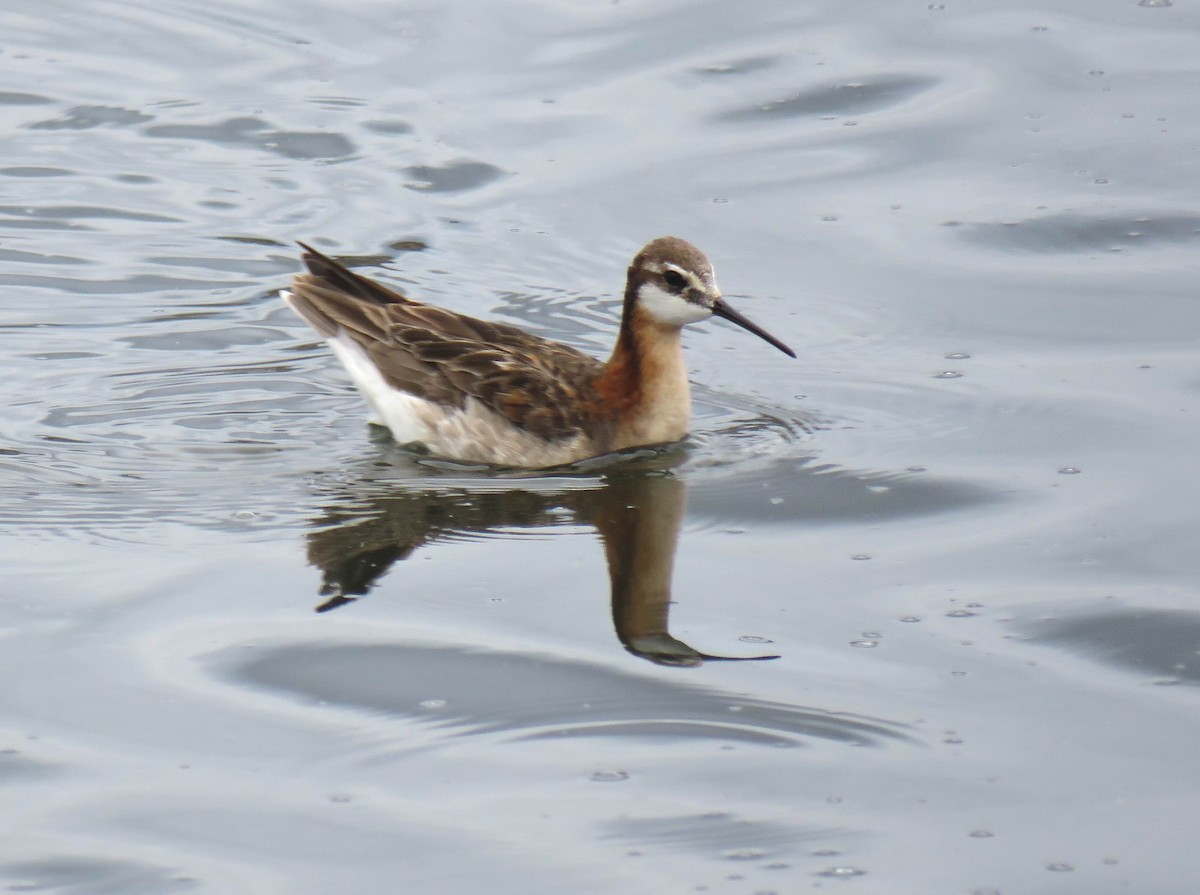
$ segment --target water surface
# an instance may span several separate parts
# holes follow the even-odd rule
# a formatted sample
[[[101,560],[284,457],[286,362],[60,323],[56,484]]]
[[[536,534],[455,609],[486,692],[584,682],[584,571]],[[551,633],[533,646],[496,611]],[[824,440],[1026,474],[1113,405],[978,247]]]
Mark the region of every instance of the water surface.
[[[8,889],[66,892],[691,892],[1191,892],[1196,814],[1197,490],[1190,472],[1197,440],[1200,200],[1194,187],[1200,18],[1186,3],[894,4],[655,2],[377,4],[134,2],[61,10],[17,0],[0,12],[0,123],[7,148],[0,169],[0,370],[7,384],[0,432],[1,616],[5,694],[0,699],[0,878]],[[551,474],[501,475],[428,463],[371,436],[359,400],[328,349],[278,302],[303,239],[425,300],[520,325],[602,356],[610,348],[625,264],[643,242],[668,232],[690,239],[711,255],[730,301],[799,351],[795,362],[720,321],[691,328],[685,340],[696,389],[696,434],[682,452]]]

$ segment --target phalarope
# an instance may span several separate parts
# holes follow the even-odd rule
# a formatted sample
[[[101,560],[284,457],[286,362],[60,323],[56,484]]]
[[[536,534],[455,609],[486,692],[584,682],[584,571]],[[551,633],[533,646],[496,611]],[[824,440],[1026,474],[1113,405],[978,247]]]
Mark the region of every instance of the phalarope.
[[[506,466],[540,468],[561,465],[623,449],[675,442],[687,436],[691,406],[680,336],[682,326],[717,316],[739,325],[794,358],[792,349],[731,308],[720,295],[711,263],[697,248],[677,237],[662,237],[649,242],[634,258],[628,269],[619,335],[610,359],[604,363],[571,347],[501,323],[488,322],[415,301],[358,274],[302,243],[307,274],[297,275],[283,300],[326,339],[360,391],[399,444],[420,443],[438,457]]]

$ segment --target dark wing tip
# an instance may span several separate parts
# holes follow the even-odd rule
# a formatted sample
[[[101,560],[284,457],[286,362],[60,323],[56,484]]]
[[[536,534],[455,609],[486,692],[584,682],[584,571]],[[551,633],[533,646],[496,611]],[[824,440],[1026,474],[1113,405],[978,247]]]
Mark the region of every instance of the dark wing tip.
[[[302,260],[311,275],[331,286],[362,300],[384,305],[409,302],[407,298],[401,294],[354,272],[338,261],[324,254],[304,242],[296,241],[303,250]]]
[[[349,273],[341,264],[302,241],[297,240],[297,244],[304,250],[302,260],[312,275],[320,277],[328,277],[332,274],[344,271]]]

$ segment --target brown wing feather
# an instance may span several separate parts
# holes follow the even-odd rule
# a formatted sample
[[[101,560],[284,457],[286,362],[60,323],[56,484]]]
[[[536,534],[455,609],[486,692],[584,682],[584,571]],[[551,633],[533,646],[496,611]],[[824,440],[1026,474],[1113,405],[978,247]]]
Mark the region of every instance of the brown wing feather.
[[[311,273],[294,278],[291,306],[327,339],[343,331],[363,348],[388,383],[399,390],[451,407],[462,407],[467,397],[475,398],[520,427],[542,438],[566,438],[588,428],[596,401],[592,383],[602,368],[601,362],[566,345],[537,337],[512,326],[481,320],[416,302],[350,271],[332,259],[306,247],[304,259]]]

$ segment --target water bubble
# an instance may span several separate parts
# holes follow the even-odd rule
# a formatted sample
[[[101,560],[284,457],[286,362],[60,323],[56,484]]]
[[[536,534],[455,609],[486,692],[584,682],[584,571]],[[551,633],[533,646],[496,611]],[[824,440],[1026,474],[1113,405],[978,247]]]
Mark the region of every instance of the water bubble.
[[[947,370],[935,374],[933,378],[938,379],[955,379],[960,378],[964,375],[960,372]]]
[[[785,500],[781,497],[772,497],[769,502],[773,505],[781,505]]]
[[[239,510],[232,513],[232,518],[233,518],[239,521],[249,521],[258,518],[260,514],[256,511],[250,510]]]
[[[1047,26],[1042,26],[1032,26],[1030,30],[1034,32],[1045,32],[1049,30]]]
[[[971,891],[971,895],[1002,895],[1001,890],[992,888],[981,888],[979,889],[975,889]]]
[[[419,707],[427,709],[440,709],[445,707],[447,703],[445,699],[428,699],[420,702]]]
[[[967,672],[959,670],[953,670],[950,672],[951,676],[966,676]]]
[[[946,7],[944,4],[931,4],[926,8],[931,11],[944,11]]]
[[[1098,178],[1094,180],[1094,184],[1103,185],[1108,184],[1110,181],[1106,178]]]
[[[978,829],[970,832],[968,835],[973,838],[992,838],[995,834],[990,831],[985,829]]]
[[[873,557],[867,554],[853,554],[850,558],[856,561],[864,561],[869,560]]]
[[[728,860],[737,861],[759,860],[767,855],[766,849],[749,847],[729,850],[722,853],[722,857]]]
[[[916,623],[921,621],[920,617],[914,616],[904,616],[899,619],[900,622],[907,623]]]
[[[968,353],[958,352],[950,353],[944,355],[945,359],[957,360],[970,358],[970,355]]]
[[[620,782],[628,779],[629,775],[627,772],[620,770],[600,770],[591,774],[590,779],[595,782]]]
[[[858,648],[874,648],[878,646],[878,642],[873,640],[858,640],[854,641],[851,641],[849,645]]]
[[[352,796],[347,794],[339,793],[330,796],[330,801],[334,803],[343,804],[348,803],[352,801]]]
[[[1155,8],[1164,8],[1173,6],[1172,0],[1139,0],[1138,5],[1142,7]]]
[[[821,217],[821,221],[829,222],[838,221],[838,215],[825,215]]]
[[[945,613],[946,617],[953,618],[963,618],[976,616],[978,613],[964,609],[954,609],[956,610],[951,610]]]
[[[726,198],[715,198],[712,200],[713,204],[727,204],[729,200]]]
[[[880,639],[882,636],[882,634],[875,632],[863,632],[862,637],[870,639]]]
[[[1069,872],[1074,870],[1073,866],[1064,862],[1054,862],[1046,865],[1046,869],[1053,872]]]
[[[942,740],[943,744],[947,744],[956,745],[961,744],[964,742],[962,738],[955,736],[950,736],[952,737],[947,737]]]
[[[743,635],[738,638],[741,642],[751,643],[768,644],[775,642],[767,638],[754,635]]]
[[[1092,70],[1087,73],[1091,76],[1096,77],[1104,75],[1104,70]]]
[[[1058,474],[1071,475],[1081,474],[1081,469],[1076,467],[1069,466],[1058,469]]]

